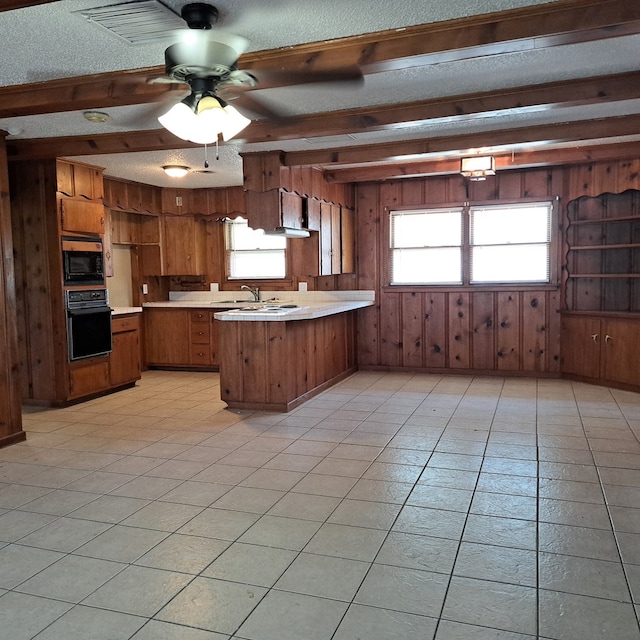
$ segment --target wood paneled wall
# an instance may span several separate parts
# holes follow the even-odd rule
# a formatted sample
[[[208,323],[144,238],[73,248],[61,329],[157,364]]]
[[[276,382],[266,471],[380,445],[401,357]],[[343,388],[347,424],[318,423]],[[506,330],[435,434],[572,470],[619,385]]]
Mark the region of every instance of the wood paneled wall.
[[[17,382],[19,371],[18,340],[16,301],[9,192],[9,182],[5,138],[4,134],[0,134],[0,446],[24,440],[26,436],[22,428],[20,386]]]
[[[390,288],[385,281],[388,241],[385,220],[387,209],[395,206],[509,200],[524,198],[553,198],[562,194],[564,177],[561,169],[546,168],[524,171],[506,171],[487,181],[466,183],[459,175],[359,185],[357,189],[357,220],[358,288],[376,290],[376,305],[360,312],[358,347],[359,365],[363,367],[404,368],[416,370],[442,370],[553,374],[559,372],[559,287],[516,290],[481,288],[476,289],[418,288]]]

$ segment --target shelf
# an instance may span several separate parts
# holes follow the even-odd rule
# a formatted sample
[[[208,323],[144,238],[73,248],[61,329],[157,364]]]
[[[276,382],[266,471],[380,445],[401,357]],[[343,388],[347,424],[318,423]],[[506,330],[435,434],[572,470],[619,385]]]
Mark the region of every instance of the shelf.
[[[594,250],[617,249],[640,249],[640,243],[625,243],[623,244],[595,245],[569,247],[569,251],[579,251]]]
[[[569,226],[578,226],[608,223],[615,222],[640,222],[640,217],[636,216],[619,216],[617,217],[605,218],[601,218],[590,220],[583,220],[569,221]]]
[[[600,273],[596,274],[572,274],[568,275],[568,278],[579,279],[589,278],[590,279],[611,279],[615,278],[620,279],[629,279],[627,278],[635,279],[640,278],[640,274],[605,274]]]

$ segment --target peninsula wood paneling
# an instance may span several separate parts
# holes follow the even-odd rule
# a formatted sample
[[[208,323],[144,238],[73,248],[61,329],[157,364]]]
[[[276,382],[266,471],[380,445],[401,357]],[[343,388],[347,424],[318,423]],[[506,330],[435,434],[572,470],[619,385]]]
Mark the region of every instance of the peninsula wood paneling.
[[[388,240],[385,235],[387,211],[396,206],[416,206],[469,201],[511,201],[528,197],[536,199],[562,197],[566,181],[564,170],[546,167],[520,171],[505,171],[484,182],[466,183],[459,175],[358,184],[356,191],[358,264],[358,288],[376,290],[376,305],[358,313],[358,363],[363,368],[472,371],[504,373],[558,374],[559,370],[559,290],[547,286],[540,289],[529,287],[492,288],[488,286],[475,289],[385,287]]]

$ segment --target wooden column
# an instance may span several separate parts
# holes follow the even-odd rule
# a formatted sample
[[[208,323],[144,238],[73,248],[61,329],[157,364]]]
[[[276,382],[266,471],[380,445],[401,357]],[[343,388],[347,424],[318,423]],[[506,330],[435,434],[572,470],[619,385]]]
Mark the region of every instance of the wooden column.
[[[8,171],[5,134],[0,131],[0,447],[26,439],[26,435],[22,429],[20,390],[18,375],[19,362],[18,358],[17,335],[16,298],[14,275]]]

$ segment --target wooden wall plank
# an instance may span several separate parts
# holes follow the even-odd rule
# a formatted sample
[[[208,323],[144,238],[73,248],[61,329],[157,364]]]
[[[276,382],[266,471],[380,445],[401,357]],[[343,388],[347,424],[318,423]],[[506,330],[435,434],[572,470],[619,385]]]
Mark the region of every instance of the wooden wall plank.
[[[466,369],[471,367],[471,338],[470,331],[471,321],[470,294],[467,292],[452,292],[447,295],[448,301],[448,366],[453,369]]]
[[[424,357],[423,353],[424,347],[423,296],[417,292],[408,292],[401,294],[402,316],[401,328],[402,334],[402,365],[408,367],[420,367],[424,366]]]
[[[447,366],[447,340],[446,336],[447,330],[447,310],[446,301],[447,295],[443,292],[429,292],[424,295],[424,367],[443,368]],[[467,336],[469,332],[467,326],[466,330]]]
[[[497,304],[497,324],[496,337],[497,347],[496,352],[498,369],[516,371],[521,369],[520,354],[520,339],[522,334],[520,321],[521,315],[521,298],[519,292],[498,292],[496,296]]]
[[[548,333],[547,324],[547,299],[544,291],[526,291],[521,293],[522,343],[522,370],[529,371],[543,372],[547,370],[547,337]]]
[[[472,300],[472,322],[473,332],[472,343],[472,366],[476,369],[496,369],[496,356],[495,341],[496,323],[494,311],[495,293],[482,291],[474,292]]]
[[[389,293],[384,295],[380,303],[380,320],[379,324],[380,328],[380,364],[387,366],[397,367],[402,365],[402,357],[403,347],[402,342],[401,321],[402,317],[401,310],[401,294],[397,293]]]

